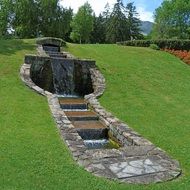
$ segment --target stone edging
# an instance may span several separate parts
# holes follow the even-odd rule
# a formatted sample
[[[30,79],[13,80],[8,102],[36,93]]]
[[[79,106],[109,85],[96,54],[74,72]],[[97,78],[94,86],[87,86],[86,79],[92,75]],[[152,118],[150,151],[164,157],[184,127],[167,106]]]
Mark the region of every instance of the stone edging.
[[[114,149],[88,150],[85,146],[83,141],[70,121],[69,121],[64,112],[60,107],[58,100],[57,95],[45,91],[34,84],[30,78],[30,64],[23,64],[20,70],[20,75],[22,80],[26,85],[40,94],[47,97],[50,109],[60,132],[61,136],[69,148],[74,158],[78,163],[80,165],[90,172],[97,176],[104,177],[111,179],[118,180],[121,182],[146,184],[165,181],[174,179],[182,173],[178,162],[172,159],[161,149],[156,147],[150,142],[134,131],[125,124],[104,109],[97,100],[103,93],[105,89],[105,80],[103,76],[97,68],[90,69],[94,89],[94,93],[84,96],[86,100],[94,110],[100,117],[100,118],[108,127],[113,136],[117,138],[123,145],[123,148]],[[72,57],[69,53],[68,57]]]

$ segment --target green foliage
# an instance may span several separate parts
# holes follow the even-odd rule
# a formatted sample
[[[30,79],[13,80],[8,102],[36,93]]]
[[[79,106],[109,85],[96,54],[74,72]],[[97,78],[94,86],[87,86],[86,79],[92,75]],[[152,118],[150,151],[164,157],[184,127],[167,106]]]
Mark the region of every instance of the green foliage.
[[[39,18],[41,15],[41,18],[39,20],[39,29],[40,33],[44,36],[48,36],[62,38],[68,38],[68,37],[70,30],[70,25],[72,18],[72,10],[70,9],[66,9],[60,6],[59,4],[59,0],[53,0],[49,1],[45,0],[40,0],[40,13]]]
[[[94,22],[93,28],[93,32],[92,30],[91,35],[90,42],[93,43],[105,43],[106,39],[106,31],[105,20],[102,15],[101,13],[97,18],[94,14],[93,19],[93,24]]]
[[[117,3],[115,3],[114,7],[110,14],[108,14],[107,21],[106,30],[107,28],[106,37],[106,41],[111,43],[115,43],[115,42],[127,40],[132,39],[137,39],[142,38],[142,34],[141,36],[140,31],[139,25],[140,27],[140,20],[136,17],[138,17],[138,15],[136,11],[136,7],[132,4],[134,3],[128,3],[125,7],[124,5],[122,1],[123,0],[117,0]],[[109,13],[109,11],[106,11],[106,13]]]
[[[123,8],[123,4],[121,0],[117,0],[117,3],[115,3],[113,10],[110,15],[107,21],[107,25],[106,40],[107,42],[114,43],[118,41],[128,40],[126,39],[130,36],[128,36],[127,23],[127,19],[122,9]]]
[[[151,43],[152,44],[156,44],[159,48],[163,49],[165,48],[169,49],[182,50],[190,50],[190,40],[132,40],[134,41],[129,41],[119,42],[116,44],[121,45],[131,46],[142,47],[149,47]]]
[[[40,36],[50,36],[55,37],[66,38],[70,30],[70,24],[72,17],[72,11],[70,8],[69,10],[62,8],[59,4],[59,0],[29,0],[28,1],[24,0],[18,0],[14,1],[10,0],[0,0],[0,20],[3,20],[0,23],[0,35],[4,35],[9,32],[11,28],[14,32],[14,36],[21,38],[32,38]]]
[[[161,49],[157,46],[159,45],[154,44],[150,44],[149,48],[150,48],[154,50],[159,50]]]
[[[130,39],[134,40],[132,39],[142,39],[143,37],[143,35],[139,32],[141,32],[140,28],[141,22],[138,18],[138,13],[136,12],[136,8],[133,4],[135,3],[128,3],[126,7],[126,10],[128,15],[127,20],[128,24],[128,28],[127,28],[130,38]]]
[[[79,9],[77,13],[74,17],[71,9],[66,9],[62,7],[59,0],[27,0],[0,0],[0,37],[8,35],[13,30],[12,35],[17,38],[26,38],[45,37],[49,36],[61,38],[65,39],[66,41],[70,41],[82,43],[114,43],[118,41],[123,41],[133,39],[142,39],[143,36],[140,33],[140,22],[136,11],[136,7],[131,3],[124,5],[122,0],[117,0],[112,10],[110,8],[108,3],[106,6],[104,12],[97,17],[93,15],[93,11],[89,3],[87,2],[82,6]]]
[[[190,19],[189,21],[190,15],[190,1],[188,0],[172,0],[168,1],[163,1],[162,5],[155,11],[155,23],[154,28],[152,33],[152,37],[155,38],[161,39],[165,38],[169,39],[173,38],[176,39],[190,39]]]
[[[3,37],[7,36],[8,34],[8,30],[10,26],[10,18],[12,7],[9,0],[0,0],[0,38]]]
[[[80,7],[77,13],[74,17],[72,23],[71,22],[72,31],[70,36],[71,38],[74,42],[85,43],[89,43],[90,39],[90,35],[93,30],[93,18],[92,14],[93,12],[91,7],[89,3],[87,2],[82,6]]]

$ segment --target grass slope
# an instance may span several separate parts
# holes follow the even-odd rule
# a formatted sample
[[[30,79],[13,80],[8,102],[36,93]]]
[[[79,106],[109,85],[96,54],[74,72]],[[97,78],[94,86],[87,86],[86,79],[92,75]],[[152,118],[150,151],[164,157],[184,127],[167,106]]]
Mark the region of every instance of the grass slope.
[[[156,185],[149,189],[190,189],[190,116],[190,100],[189,96],[190,92],[190,87],[189,83],[190,79],[190,67],[175,57],[167,53],[159,51],[155,51],[147,48],[125,47],[114,45],[79,45],[69,44],[69,48],[68,50],[76,56],[83,58],[91,58],[97,61],[98,66],[106,78],[107,88],[104,94],[100,99],[101,104],[108,110],[124,121],[141,134],[158,146],[164,149],[174,158],[180,161],[180,163],[183,169],[183,177],[173,182],[166,183],[161,185]]]
[[[107,87],[105,94],[101,99],[101,103],[120,118],[128,122],[131,126],[158,145],[166,150],[181,162],[185,175],[181,178],[175,181],[162,184],[144,186],[120,184],[103,179],[95,177],[78,166],[72,159],[67,148],[60,138],[58,131],[52,118],[49,110],[46,98],[41,96],[27,88],[21,81],[19,77],[19,69],[25,54],[34,52],[35,48],[34,44],[34,40],[0,40],[0,189],[5,190],[55,190],[92,190],[128,189],[132,190],[151,189],[189,189],[190,185],[189,176],[189,167],[190,153],[189,146],[190,140],[188,137],[190,120],[188,117],[190,111],[188,97],[190,90],[188,83],[190,76],[190,71],[188,67],[170,55],[160,52],[156,52],[147,49],[120,47],[112,45],[97,45],[93,46],[89,45],[82,46],[70,45],[69,50],[76,55],[83,57],[91,57],[97,60],[97,64],[106,77]]]

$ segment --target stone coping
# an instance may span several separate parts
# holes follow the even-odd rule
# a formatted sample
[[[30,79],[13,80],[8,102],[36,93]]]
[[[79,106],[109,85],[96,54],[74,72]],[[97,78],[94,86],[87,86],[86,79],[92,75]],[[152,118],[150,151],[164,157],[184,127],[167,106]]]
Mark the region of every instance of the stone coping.
[[[26,54],[25,57],[24,63],[27,64],[32,64],[32,62],[33,62],[38,59],[38,60],[49,59],[58,59],[71,60],[85,62],[82,64],[90,64],[91,62],[91,65],[95,65],[95,60],[89,59],[82,59],[76,58],[72,56],[67,56],[67,58],[58,57],[58,58],[53,57],[53,58],[49,56],[49,55],[44,52],[41,55],[41,53],[39,50],[40,54],[38,55],[30,54]],[[40,46],[39,48],[41,48]]]
[[[103,108],[98,101],[97,98],[101,96],[105,89],[105,80],[103,76],[97,68],[93,68],[90,70],[94,91],[92,94],[85,96],[86,100],[94,110],[100,117],[101,121],[105,123],[114,137],[115,137],[122,143],[123,147],[116,149],[98,149],[90,150],[86,148],[83,141],[72,124],[68,119],[64,112],[61,108],[59,103],[58,96],[49,92],[45,91],[34,84],[30,77],[30,70],[31,64],[26,64],[26,63],[21,66],[20,73],[21,79],[26,85],[40,94],[47,97],[49,106],[62,138],[67,145],[73,156],[74,160],[76,160],[80,166],[84,167],[88,171],[97,176],[120,181],[121,182],[142,184],[146,184],[167,181],[175,178],[181,174],[181,170],[178,162],[169,157],[166,152],[155,146],[149,141],[144,138],[133,130],[126,124],[121,121]],[[68,56],[73,57],[69,53]]]
[[[48,45],[46,44],[50,45],[57,46],[57,47],[66,46],[66,42],[63,40],[59,38],[47,37],[42,37],[44,38],[39,38],[36,40],[36,44],[39,45]]]

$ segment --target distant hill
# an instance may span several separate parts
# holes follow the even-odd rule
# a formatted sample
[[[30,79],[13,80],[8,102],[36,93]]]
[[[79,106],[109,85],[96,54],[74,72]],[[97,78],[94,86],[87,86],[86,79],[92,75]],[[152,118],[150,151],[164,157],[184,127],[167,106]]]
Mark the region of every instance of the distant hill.
[[[149,21],[141,21],[141,27],[140,27],[142,31],[142,32],[144,35],[148,35],[151,31],[153,26],[153,23]]]

